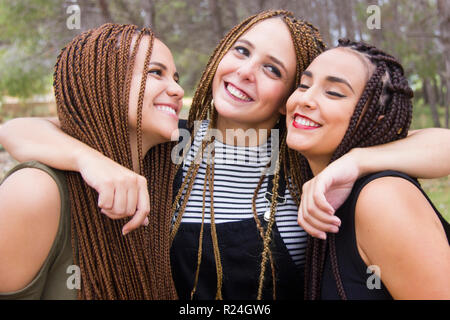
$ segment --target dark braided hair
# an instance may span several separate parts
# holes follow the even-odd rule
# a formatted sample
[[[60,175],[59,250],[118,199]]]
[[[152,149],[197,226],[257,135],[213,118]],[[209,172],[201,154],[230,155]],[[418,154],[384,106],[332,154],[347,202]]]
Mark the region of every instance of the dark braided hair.
[[[188,119],[188,127],[192,132],[194,128],[194,121],[210,119],[209,129],[216,128],[217,114],[212,101],[212,84],[218,66],[224,55],[230,50],[237,39],[258,22],[271,18],[280,18],[286,25],[291,35],[296,56],[295,89],[298,85],[302,73],[315,57],[324,50],[325,46],[317,29],[308,22],[295,18],[291,12],[280,10],[269,10],[249,17],[233,28],[221,41],[212,54],[203,73],[194,96]],[[260,224],[256,211],[255,200],[262,183],[266,175],[262,174],[253,198],[253,208],[256,224],[263,242],[263,249],[257,298],[261,300],[267,260],[270,260],[273,287],[275,291],[275,267],[270,249],[272,228],[274,224],[278,192],[278,182],[280,178],[280,168],[284,169],[287,185],[298,206],[300,179],[300,175],[297,171],[299,160],[299,153],[286,147],[286,135],[285,116],[281,116],[279,121],[281,142],[279,159],[277,159],[271,203],[271,217],[266,230]],[[208,161],[204,184],[204,193],[203,202],[205,202],[206,183],[210,183],[211,213],[211,229],[217,273],[217,286],[216,299],[222,299],[221,289],[223,276],[217,237],[215,230],[213,200],[214,162],[214,157],[212,161]],[[177,232],[191,192],[193,187],[194,181],[200,167],[199,162],[194,160],[191,164],[181,187],[176,196],[172,209],[175,213],[177,205],[185,190],[184,198],[179,209],[178,215],[172,230],[171,239],[173,240]],[[203,155],[204,150],[212,145],[214,150],[214,138],[206,135],[198,152],[197,156]],[[199,248],[198,254],[197,275],[200,266],[201,256],[201,248]],[[199,244],[201,245],[203,232],[200,232]],[[196,135],[195,131],[191,136],[191,144]],[[195,294],[195,284],[191,294]],[[206,204],[203,203],[203,211]]]
[[[373,65],[374,69],[369,76],[367,83],[350,120],[349,126],[341,142],[333,154],[330,162],[334,161],[356,147],[366,147],[383,144],[406,137],[412,119],[412,102],[413,92],[409,86],[401,64],[392,56],[364,42],[355,42],[340,39],[338,47],[344,48],[362,56],[368,62]],[[340,298],[346,299],[345,291],[339,273],[335,244],[335,234],[329,234],[326,240],[321,240],[308,236],[307,257],[305,271],[305,299],[318,299],[320,295],[321,281],[325,258],[329,254],[333,273],[335,278]],[[309,181],[313,176],[306,158],[302,157],[301,159],[303,182]]]
[[[80,174],[71,172],[66,173],[70,198],[72,243],[74,262],[81,268],[81,289],[78,295],[79,299],[170,299],[177,298],[171,275],[170,265],[167,259],[163,259],[169,248],[168,230],[160,230],[170,223],[171,193],[175,167],[170,160],[171,147],[167,145],[158,146],[143,159],[142,150],[142,106],[147,74],[144,70],[142,75],[137,110],[137,128],[139,163],[139,173],[149,178],[149,187],[153,189],[157,187],[165,196],[151,196],[151,212],[158,212],[147,227],[136,230],[124,237],[121,231],[123,220],[112,220],[101,214],[97,206],[98,194],[84,182]],[[128,110],[132,71],[140,42],[149,41],[144,65],[145,71],[148,66],[153,46],[154,35],[150,29],[139,30],[135,25],[106,24],[83,33],[72,40],[59,54],[55,68],[53,85],[56,98],[58,115],[62,130],[120,164],[133,170],[128,119]],[[135,46],[131,46],[133,37],[136,37]],[[168,175],[168,179],[160,178]]]

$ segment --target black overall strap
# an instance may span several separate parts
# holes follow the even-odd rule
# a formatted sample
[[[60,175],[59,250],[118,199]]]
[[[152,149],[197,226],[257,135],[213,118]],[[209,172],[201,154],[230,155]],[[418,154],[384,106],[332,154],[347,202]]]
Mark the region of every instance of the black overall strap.
[[[183,167],[181,164],[178,169],[176,173],[174,178],[173,189],[173,198],[172,202],[174,201],[176,196],[178,192],[181,187],[183,179]],[[178,128],[181,129],[187,129],[187,120],[181,119],[180,119],[178,124]],[[181,134],[179,138],[179,143],[181,143],[182,138]]]

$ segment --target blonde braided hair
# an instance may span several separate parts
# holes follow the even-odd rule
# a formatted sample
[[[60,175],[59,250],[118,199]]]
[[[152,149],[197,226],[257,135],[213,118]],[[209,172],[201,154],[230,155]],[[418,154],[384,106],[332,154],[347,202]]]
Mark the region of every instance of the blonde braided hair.
[[[218,66],[224,55],[230,50],[237,39],[258,22],[271,18],[280,18],[285,22],[292,36],[296,57],[295,89],[298,86],[301,74],[317,55],[318,55],[326,48],[317,29],[308,22],[294,18],[292,13],[284,10],[269,10],[249,17],[233,28],[220,42],[212,54],[202,75],[193,99],[188,119],[187,127],[193,132],[190,143],[192,144],[193,140],[197,133],[194,127],[194,121],[211,119],[208,129],[216,128],[217,115],[212,102],[212,83]],[[270,260],[272,273],[273,287],[275,292],[275,270],[272,255],[270,250],[271,234],[276,209],[280,169],[283,165],[287,185],[295,201],[299,206],[301,179],[299,168],[299,153],[286,147],[286,132],[284,116],[280,118],[282,139],[280,156],[277,160],[277,170],[274,176],[274,186],[272,192],[271,215],[268,228],[264,231],[258,219],[254,202],[265,175],[263,174],[254,195],[252,205],[257,226],[263,242],[263,248],[260,277],[257,298],[261,300],[267,259]],[[171,241],[173,240],[180,225],[182,216],[184,212],[197,174],[200,166],[195,160],[202,155],[206,146],[215,142],[207,134],[202,141],[202,145],[188,169],[186,176],[175,198],[172,208],[174,213],[186,188],[186,192],[171,233]],[[214,225],[213,210],[213,199],[214,161],[208,162],[207,167],[208,174],[204,179],[209,181],[211,202],[211,226],[218,280],[216,298],[221,299],[222,271],[217,235],[213,231]],[[196,278],[197,280],[201,257],[201,249],[199,248]],[[204,234],[200,231],[199,245]],[[195,292],[196,281],[192,292]],[[204,223],[202,219],[202,231]]]

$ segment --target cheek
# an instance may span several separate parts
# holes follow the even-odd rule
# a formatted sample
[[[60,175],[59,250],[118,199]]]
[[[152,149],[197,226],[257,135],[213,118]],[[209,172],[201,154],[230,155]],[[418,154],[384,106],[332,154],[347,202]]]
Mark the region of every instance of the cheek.
[[[328,115],[329,120],[329,124],[332,124],[331,129],[328,136],[333,143],[334,147],[337,147],[341,142],[344,137],[346,132],[347,132],[354,108],[343,108],[341,105],[340,108],[336,108],[333,113]]]
[[[229,58],[226,54],[220,62],[215,72],[213,80],[213,91],[217,89],[222,79],[222,76],[227,74],[231,72],[235,69],[235,64],[232,63],[230,57]]]
[[[288,88],[285,86],[278,83],[274,83],[273,81],[267,80],[262,82],[259,88],[259,96],[262,101],[267,101],[271,107],[270,108],[271,110],[275,110],[286,105],[286,101],[288,96]]]

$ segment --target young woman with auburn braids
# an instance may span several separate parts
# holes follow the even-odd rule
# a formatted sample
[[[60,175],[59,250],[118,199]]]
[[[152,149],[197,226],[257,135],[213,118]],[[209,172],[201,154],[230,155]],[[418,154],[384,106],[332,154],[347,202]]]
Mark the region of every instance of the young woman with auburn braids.
[[[183,299],[208,299],[303,298],[303,268],[306,246],[306,233],[297,224],[297,213],[301,191],[299,153],[286,148],[285,103],[290,94],[299,84],[300,76],[312,60],[325,49],[316,28],[301,20],[296,19],[287,11],[265,11],[248,18],[233,28],[217,46],[206,67],[194,97],[187,123],[181,120],[179,125],[191,132],[192,144],[188,150],[183,166],[179,166],[174,185],[173,214],[175,218],[171,226],[171,265],[178,296]],[[0,131],[1,141],[12,155],[21,160],[35,158],[58,167],[79,171],[89,184],[99,192],[99,204],[105,214],[118,218],[127,216],[127,208],[136,207],[136,201],[127,199],[129,188],[122,185],[133,180],[122,168],[65,136],[54,125],[42,120],[18,119],[8,122]],[[449,132],[424,130],[399,143],[392,153],[396,159],[384,162],[387,168],[401,167],[405,158],[414,160],[408,173],[419,176],[429,174],[428,167],[411,146],[433,144],[428,157],[445,158],[449,156],[439,149],[439,144],[449,138]],[[279,141],[272,141],[272,136],[248,144],[238,130],[230,133],[227,129],[254,130],[259,133],[265,130],[278,129],[280,150],[279,157],[273,160],[275,170],[274,174],[263,174],[267,166],[264,161],[246,162],[215,163],[214,155],[224,150],[231,150],[230,154],[250,153],[268,149]],[[374,156],[370,161],[358,162],[358,175],[372,170],[371,161],[378,162]],[[144,218],[140,216],[134,218],[124,226],[125,233],[141,225]],[[213,150],[199,162],[193,161],[204,150]],[[19,127],[25,126],[39,133],[39,139]],[[206,133],[215,128],[222,134],[222,139]],[[443,167],[434,176],[446,175],[450,169]],[[321,231],[336,231],[337,226],[327,227]],[[151,196],[161,194],[158,188],[151,190]],[[53,146],[64,142],[64,151]],[[338,219],[331,217],[334,224],[338,224]],[[201,121],[199,126],[195,127],[195,121]],[[12,140],[22,137],[19,142]]]
[[[165,240],[152,236],[164,234],[164,230],[157,230],[168,223],[154,221],[128,237],[122,235],[122,223],[99,214],[96,191],[88,186],[78,173],[53,169],[35,161],[19,164],[9,172],[0,187],[0,299],[172,299],[177,297],[172,285],[165,283],[160,274],[171,271],[163,257],[164,253],[160,243]],[[170,50],[148,29],[139,30],[136,26],[106,24],[98,28],[90,30],[74,38],[61,52],[55,65],[54,86],[59,122],[64,132],[133,172],[144,174],[149,177],[174,176],[176,168],[167,161],[168,166],[149,166],[161,155],[170,153],[169,145],[161,145],[158,155],[146,152],[151,148],[170,139],[178,123],[178,116],[184,91],[177,83],[178,77]],[[147,192],[138,195],[138,212],[145,216],[151,211],[159,211],[159,218],[171,220],[171,211],[166,216],[159,207],[166,200],[162,197],[149,202]],[[172,185],[165,180],[157,180],[159,184],[150,186],[170,194]],[[147,185],[144,178],[136,183]]]
[[[324,240],[309,238],[306,268],[306,299],[450,299],[450,226],[438,212],[416,180],[401,172],[388,170],[370,174],[357,180],[347,199],[335,214],[342,220],[341,230]],[[330,163],[341,157],[354,148],[365,148],[405,138],[411,122],[413,93],[403,72],[403,68],[395,58],[368,44],[340,39],[340,45],[319,55],[303,73],[299,87],[287,102],[287,145],[301,153],[302,179],[307,181],[320,172]]]

